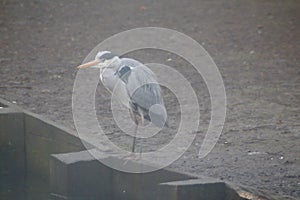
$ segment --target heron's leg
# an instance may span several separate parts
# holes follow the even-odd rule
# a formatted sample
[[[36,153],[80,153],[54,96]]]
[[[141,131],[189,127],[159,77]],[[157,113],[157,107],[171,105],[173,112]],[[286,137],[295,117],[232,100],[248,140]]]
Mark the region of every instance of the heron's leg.
[[[143,128],[145,120],[144,117],[144,113],[140,108],[139,112],[141,116],[141,125]],[[142,150],[143,144],[142,146],[143,138],[141,138],[141,141],[140,144],[141,142],[140,147],[140,159],[142,154]]]
[[[141,122],[142,128],[144,125],[144,115],[145,114],[141,113]],[[143,138],[141,138],[141,140],[140,144],[141,142],[140,146],[141,144],[140,149],[140,157],[141,159],[142,152],[142,148],[143,146],[142,141],[143,143]]]
[[[136,113],[135,115],[131,109],[129,109],[130,115],[133,120],[134,121],[136,125],[134,130],[134,134],[132,146],[132,153],[134,153],[135,149],[136,140],[136,136],[138,127],[138,121],[136,115]]]
[[[138,126],[139,125],[136,125],[134,130],[134,134],[132,146],[132,153],[136,152],[135,151],[136,137]]]
[[[144,126],[144,121],[145,121],[144,117],[144,113],[142,111],[141,116],[141,126]]]

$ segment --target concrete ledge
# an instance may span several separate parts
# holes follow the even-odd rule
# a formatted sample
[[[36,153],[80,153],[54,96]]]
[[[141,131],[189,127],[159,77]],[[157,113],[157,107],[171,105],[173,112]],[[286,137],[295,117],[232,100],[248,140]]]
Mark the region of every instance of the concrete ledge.
[[[0,166],[0,171],[2,172],[6,171],[7,173],[20,174],[24,174],[25,164],[25,157],[24,148],[25,150],[24,141],[24,116],[22,112],[16,109],[11,108],[7,107],[0,110],[0,155],[1,159]]]
[[[50,181],[51,195],[57,199],[76,199],[80,200],[91,199],[112,199],[112,170],[104,165],[103,165],[97,160],[92,157],[88,151],[84,151],[80,152],[71,153],[52,155],[50,162]]]
[[[50,180],[49,179],[49,174],[44,172],[49,172],[49,166],[50,154],[57,153],[62,153],[76,151],[85,150],[84,146],[81,144],[81,140],[73,135],[69,133],[62,130],[55,126],[53,126],[46,121],[37,118],[27,114],[25,114],[24,118],[24,122],[26,126],[25,133],[25,147],[27,164],[28,170],[27,170],[30,174],[33,173],[39,176],[46,181]]]
[[[49,183],[49,161],[51,153],[61,153],[75,151],[85,150],[85,148],[82,144],[80,139],[73,134],[71,134],[71,131],[56,124],[38,115],[23,110],[16,105],[1,99],[0,100],[0,159],[1,157],[0,166],[0,174],[12,172],[14,176],[18,175],[20,182],[23,180],[26,174],[28,180],[33,176],[35,176],[47,183]]]
[[[5,102],[0,101],[0,180],[0,199],[20,199],[20,197],[24,195],[24,191],[22,188],[25,182],[25,172],[26,164],[25,166],[24,139],[24,120],[23,112],[16,108],[8,106]]]
[[[121,172],[110,168],[101,163],[98,159],[108,159],[112,162],[120,162],[124,163],[125,160],[103,154],[102,157],[95,158],[87,151],[83,151],[74,153],[56,154],[51,156],[50,169],[50,183],[52,195],[56,199],[109,199],[116,200],[120,199],[137,200],[141,199],[146,200],[158,199],[165,200],[197,200],[223,200],[241,200],[239,196],[233,189],[223,182],[216,179],[201,177],[189,174],[163,169],[154,172],[138,174]],[[141,165],[130,161],[125,165]]]
[[[159,185],[160,183],[168,181],[174,181],[190,179],[195,179],[198,177],[187,174],[165,169],[160,169],[160,170],[147,173],[138,174],[126,173],[114,170],[113,173],[113,189],[114,199],[125,199],[140,200],[138,199],[149,200],[156,199],[158,193]],[[111,159],[116,159],[115,157]]]
[[[180,181],[164,183],[160,184],[158,198],[158,200],[172,199],[181,200],[187,200],[185,199],[194,200],[241,200],[238,194],[229,188],[225,183],[215,179],[205,177],[201,177],[200,179]]]
[[[81,152],[61,154],[52,155],[50,163],[50,183],[52,195],[57,199],[128,199],[132,200],[139,199],[149,200],[154,198],[157,194],[159,183],[167,181],[198,178],[190,175],[164,169],[153,172],[142,174],[138,174],[126,173],[118,171],[106,166],[96,159],[107,159],[111,162],[119,162],[124,163],[124,160],[114,157],[108,155],[104,155],[100,158],[94,159],[88,151],[83,151]],[[139,164],[130,161],[125,165],[139,166]]]

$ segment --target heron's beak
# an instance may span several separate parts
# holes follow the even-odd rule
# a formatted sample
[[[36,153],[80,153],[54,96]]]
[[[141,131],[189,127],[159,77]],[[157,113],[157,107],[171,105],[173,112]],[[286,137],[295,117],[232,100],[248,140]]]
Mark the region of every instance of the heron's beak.
[[[99,60],[95,60],[91,61],[87,63],[85,63],[77,67],[79,69],[86,68],[98,65],[100,62]]]

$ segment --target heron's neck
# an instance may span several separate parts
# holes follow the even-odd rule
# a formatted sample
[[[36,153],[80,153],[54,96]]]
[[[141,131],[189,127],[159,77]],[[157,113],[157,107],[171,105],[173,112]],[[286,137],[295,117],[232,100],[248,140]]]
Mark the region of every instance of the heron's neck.
[[[116,70],[120,67],[121,63],[121,59],[119,57],[115,57],[112,62],[111,65],[111,67],[115,69]]]

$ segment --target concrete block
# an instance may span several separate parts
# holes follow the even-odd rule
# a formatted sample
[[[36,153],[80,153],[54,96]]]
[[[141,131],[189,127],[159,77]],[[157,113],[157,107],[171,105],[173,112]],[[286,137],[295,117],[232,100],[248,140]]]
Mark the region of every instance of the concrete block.
[[[24,121],[25,119],[26,129],[26,134],[32,134],[36,136],[39,136],[47,138],[52,140],[61,141],[67,144],[69,144],[70,149],[75,149],[82,148],[83,146],[80,140],[74,131],[69,130],[61,126],[42,117],[28,112],[24,112],[25,116]]]
[[[24,144],[24,117],[22,112],[16,109],[8,107],[3,107],[4,105],[2,103],[0,111],[0,160],[1,158],[0,165],[0,172],[6,171],[6,173],[12,172],[14,175],[19,174],[21,175],[24,174],[25,163]]]
[[[54,199],[71,199],[82,200],[91,199],[89,200],[98,199],[112,199],[112,169],[106,166],[101,163],[96,159],[90,155],[89,151],[83,151],[79,152],[62,154],[56,154],[51,156],[50,167],[50,183],[51,193]]]
[[[85,148],[82,144],[79,138],[73,135],[68,132],[57,126],[53,123],[46,120],[40,119],[32,115],[25,113],[24,118],[26,127],[25,134],[25,149],[28,173],[31,174],[35,174],[39,176],[46,181],[50,180],[49,179],[49,166],[50,154],[85,150]]]
[[[189,179],[194,179],[198,178],[190,174],[180,173],[175,171],[164,169],[153,171],[153,172],[138,174],[130,173],[126,173],[118,171],[114,171],[113,176],[113,189],[114,199],[133,200],[137,200],[141,199],[146,200],[150,200],[155,199],[158,193],[158,187],[160,183],[168,181],[173,181]],[[121,162],[125,162],[122,159]],[[116,159],[115,157],[111,159]]]
[[[83,151],[81,152],[52,155],[50,165],[50,183],[52,194],[57,199],[63,198],[74,199],[111,199],[136,200],[141,199],[146,200],[154,199],[158,192],[158,187],[159,183],[167,181],[190,179],[197,177],[191,175],[169,170],[163,169],[154,172],[139,174],[121,172],[106,166],[97,160],[99,159],[107,163],[111,163],[118,164],[119,166],[124,164],[125,160],[105,154],[92,154],[99,156],[95,158],[91,156],[88,151]],[[141,164],[129,161],[124,165],[130,165],[131,168],[144,167],[152,167],[150,166],[141,166]]]
[[[15,175],[11,173],[7,174],[3,173],[0,172],[0,199],[2,200],[19,199],[23,199],[25,195],[24,184],[24,180],[22,175]]]
[[[215,179],[203,177],[198,179],[162,183],[159,186],[159,190],[157,198],[159,200],[187,200],[185,199],[194,200],[240,200],[240,197],[236,194],[234,195],[231,190],[229,194],[227,191],[227,187],[225,183]]]
[[[24,195],[24,191],[22,187],[25,181],[25,175],[24,171],[25,165],[24,142],[24,128],[23,113],[16,109],[9,107],[4,104],[0,104],[0,166],[0,199],[20,199]]]

